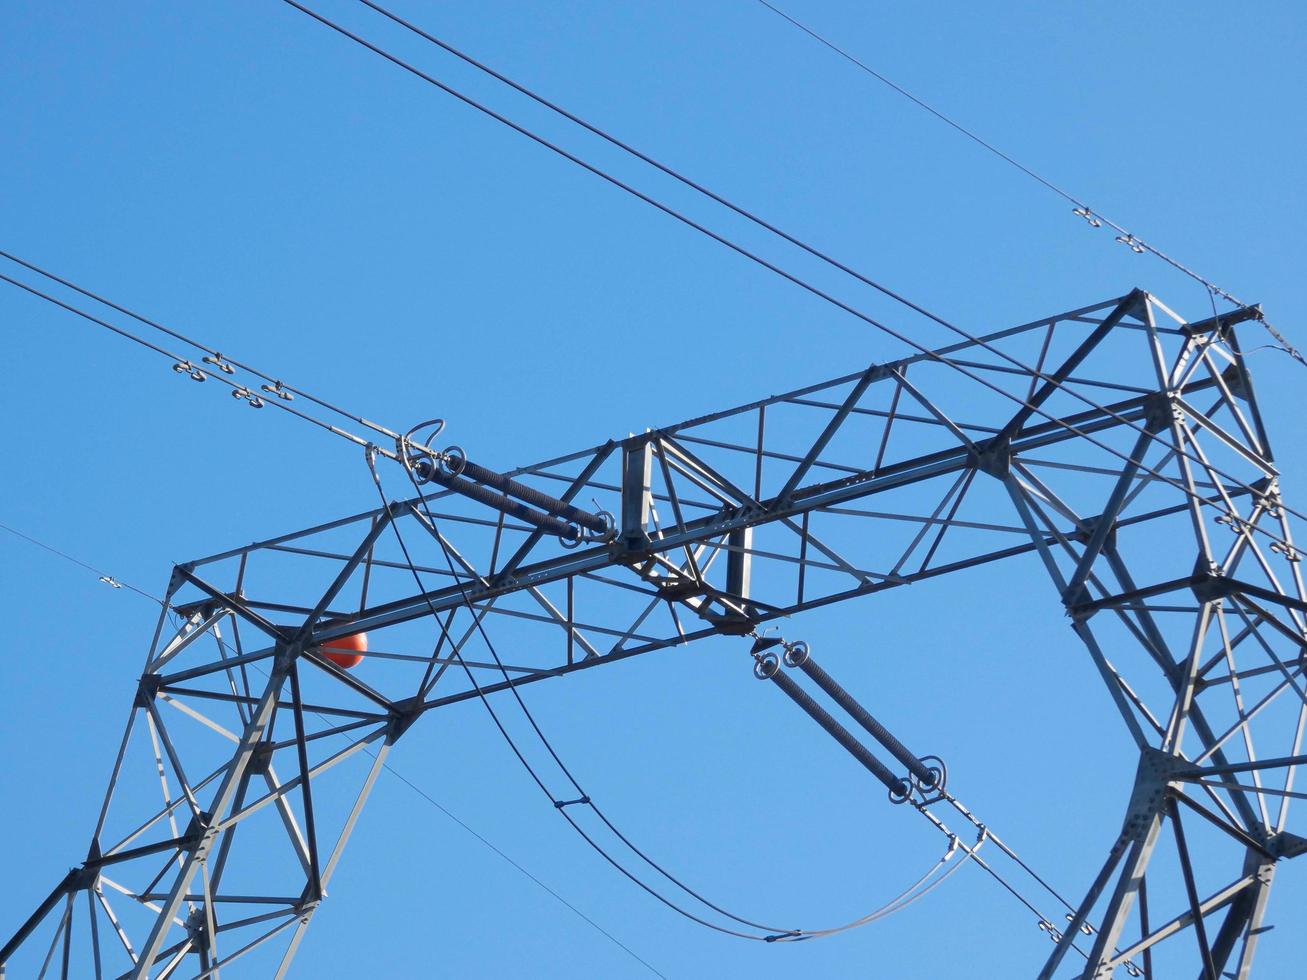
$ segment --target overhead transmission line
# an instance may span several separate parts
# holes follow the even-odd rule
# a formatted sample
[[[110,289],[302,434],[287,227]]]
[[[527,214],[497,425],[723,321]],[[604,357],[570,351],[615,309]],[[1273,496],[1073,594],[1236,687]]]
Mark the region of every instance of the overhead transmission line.
[[[1216,506],[1217,499],[1203,497],[1176,481],[1065,421],[1054,416],[1029,399],[1014,395],[983,377],[774,264],[514,122],[294,0],[282,1],[563,157],[904,344],[1037,415],[1193,498],[1199,505]],[[371,441],[287,405],[298,394],[333,413],[398,442],[399,434],[233,359],[226,358],[214,348],[122,306],[11,253],[0,250],[1,256],[206,353],[203,361],[214,366],[208,371],[160,346],[0,272],[0,279],[146,348],[174,360],[173,369],[201,382],[212,376],[232,389],[232,395],[259,409],[270,404],[364,448]],[[948,321],[710,192],[702,191],[845,272],[1036,378],[1050,384],[1051,378],[980,337]],[[1167,445],[1152,432],[1071,387],[1062,386],[1063,392],[1166,448],[1173,455],[1198,464],[1224,479],[1237,479],[1184,449]],[[266,401],[249,387],[226,376],[235,374],[237,367],[266,382],[260,388],[274,397]],[[1246,529],[1288,546],[1259,525]],[[396,452],[379,445],[376,452],[398,462]],[[1305,515],[1280,501],[1279,509],[1307,520]],[[675,172],[639,154],[670,174]],[[381,9],[369,0],[359,0],[374,9]],[[700,186],[677,174],[688,186]],[[615,145],[626,145],[606,135]]]
[[[1194,493],[1177,480],[1147,466],[1079,428],[1054,416],[1029,399],[1017,396],[965,366],[950,359],[686,215],[495,110],[297,0],[281,0],[289,6],[398,67],[590,173],[907,346],[1009,400],[1189,496],[1201,505],[1216,506],[1214,501]],[[1055,383],[1051,377],[992,344],[777,227],[531,91],[370,0],[358,0],[362,4],[514,88],[557,113],[689,186],[841,271],[1045,383]],[[1159,436],[1070,386],[1060,386],[1064,393],[1189,461],[1197,464],[1226,479],[1238,479],[1183,449],[1166,443]],[[1273,533],[1254,525],[1249,531],[1279,542]],[[1280,502],[1281,509],[1307,520],[1306,516]],[[1257,307],[1246,307],[1261,316]]]
[[[665,975],[583,911],[569,901],[544,881],[526,868],[392,765],[388,760],[382,763],[384,769],[472,837],[536,885],[655,975],[667,980]],[[89,563],[9,525],[0,522],[1,529],[70,563],[97,575],[100,581],[116,589],[125,588],[154,603],[167,608],[165,600],[108,573]],[[227,643],[219,637],[219,644],[234,654]],[[257,662],[253,667],[266,674]],[[372,755],[365,746],[364,751]],[[319,719],[326,720],[321,714]]]
[[[1093,228],[1105,225],[1119,234],[1115,241],[1128,247],[1137,254],[1148,253],[1202,285],[1213,298],[1220,297],[1239,309],[1249,310],[1253,307],[1126,228],[1083,200],[1026,165],[934,106],[920,98],[838,44],[767,0],[755,1],[865,73],[935,117],[956,131],[1074,206],[1073,213],[1082,218]],[[1263,316],[1257,318],[1277,342],[1280,350],[1307,367],[1307,358]],[[368,0],[359,0],[371,6]]]
[[[968,339],[1017,364],[1021,364],[1004,353],[996,350],[983,341],[848,267],[758,217],[757,216],[735,205],[727,200],[538,96],[502,75],[472,59],[369,0],[359,1],[424,37],[484,71],[577,123],[594,133],[640,158],[643,161],[650,164],[788,241],[802,248],[811,254],[834,266],[897,301]],[[795,276],[786,272],[518,125],[479,104],[428,75],[401,61],[380,48],[342,28],[339,26],[293,0],[283,0],[308,15],[343,34],[400,66],[443,89],[445,91],[502,122],[530,138],[548,147],[579,165],[625,190],[641,199],[798,285],[817,295],[926,354],[933,355],[933,353],[887,327],[828,295]],[[8,253],[0,252],[0,255],[64,285],[135,319],[140,321],[176,339],[205,352],[207,355],[203,360],[213,365],[224,374],[235,374],[234,368],[240,368],[271,384],[271,386],[265,384],[262,389],[280,400],[288,401],[298,394],[320,406],[360,424],[380,434],[399,439],[398,434],[365,419],[345,411],[300,389],[296,389],[284,384],[279,380],[231,358],[225,358],[217,351],[73,284],[21,259]],[[75,308],[30,286],[29,285],[0,274],[1,279],[104,327],[127,339],[137,343],[162,355],[175,359],[174,370],[187,372],[191,377],[198,381],[204,380],[207,375],[203,368],[197,368],[187,360],[176,356],[166,349]],[[689,893],[714,909],[718,907],[711,904],[673,877],[631,844],[632,843],[611,824],[584,794],[581,800],[572,802],[590,804],[601,819],[629,847],[639,856],[667,878]],[[455,648],[455,654],[467,673],[470,680],[498,725],[504,736],[508,740],[514,751],[532,776],[540,786],[540,787],[552,800],[553,796],[535,772],[529,765],[501,724],[479,687],[466,663],[462,659]],[[371,455],[377,451],[392,458],[397,458],[371,443],[338,428],[286,406],[278,404],[279,407],[300,418],[312,422],[337,434],[345,437],[360,445],[366,445],[369,453],[369,462],[371,463]],[[510,683],[516,697],[531,724],[559,767],[579,792],[581,789],[536,724],[517,691],[516,686]],[[1206,280],[1203,279],[1167,257],[1149,245],[1135,250],[1149,250],[1189,275],[1204,283],[1214,295],[1219,295],[1244,309],[1252,309],[1225,292],[1216,288]],[[785,931],[775,936],[770,937],[745,937],[746,938],[760,938],[769,940],[808,938],[819,934],[830,934],[864,923],[874,917],[878,917],[880,913],[873,913],[873,915],[836,929],[811,932],[800,935],[797,931]],[[218,378],[233,389],[233,394],[239,398],[247,399],[254,407],[262,407],[265,402],[242,384],[220,377]],[[602,848],[598,847],[566,813],[563,814],[582,836],[607,859],[613,863],[629,877],[664,901],[665,904],[672,904],[655,893],[619,865]],[[482,625],[479,617],[475,620],[476,625],[506,680],[510,680],[507,672],[494,649]],[[901,901],[932,873],[934,869],[907,890],[900,898],[886,906],[886,910],[895,910],[920,896],[920,894],[911,897],[907,902]],[[1033,912],[1036,909],[982,861],[977,857],[975,859]],[[99,571],[61,552],[55,550],[18,532],[13,532],[59,555],[93,571]],[[439,540],[452,575],[455,577],[455,582],[462,583],[454,569],[449,554],[448,548],[444,545],[443,539],[436,533],[437,540]],[[1039,881],[1046,888],[1053,891],[1006,847],[1001,848]],[[419,498],[430,520],[434,523],[434,519],[419,488]],[[381,489],[380,482],[375,470],[373,469],[373,478],[377,480],[378,490],[384,504],[387,503],[384,491]],[[409,560],[409,566],[422,590],[422,582],[415,566]],[[121,587],[112,577],[101,575],[101,579],[114,587]],[[712,928],[730,932],[703,921],[690,914],[689,917]],[[555,805],[561,813],[568,804],[555,800]],[[1133,248],[1136,243],[1140,245],[1144,244],[1137,242],[1131,235],[1126,244],[1131,244]],[[1026,368],[1038,377],[1048,379],[1039,371]],[[729,916],[747,924],[755,925],[718,909]],[[1287,344],[1272,328],[1267,325],[1276,338]],[[965,374],[970,373],[950,362],[951,366]],[[408,553],[401,536],[400,541],[401,547],[404,550],[407,559]],[[946,878],[957,870],[957,865],[942,877]],[[974,848],[966,850],[969,858],[974,857]],[[1052,419],[1037,408],[1026,404],[1045,417]],[[952,846],[941,862],[951,856]],[[992,388],[985,380],[971,377]],[[1014,400],[1021,400],[1007,394],[1007,393],[995,388],[1000,393],[1012,397]],[[1086,218],[1093,218],[1097,216],[1091,213],[1084,214]],[[1301,360],[1301,356],[1290,348],[1289,351]],[[926,890],[927,892],[941,882],[937,881]],[[1048,921],[1041,917],[1041,928]],[[407,465],[407,457],[399,459]],[[1107,222],[1119,230],[1125,231],[1114,224]],[[689,914],[673,905],[682,914]],[[950,834],[950,838],[956,842],[956,837]],[[397,527],[395,532],[398,537],[400,534]],[[141,594],[152,599],[146,592]],[[1084,400],[1089,400],[1077,394],[1077,396]],[[1160,477],[1160,474],[1154,474],[1165,480],[1165,477]],[[14,530],[5,526],[5,530]],[[1053,894],[1061,900],[1055,891]],[[1258,310],[1258,318],[1262,319]],[[502,852],[498,852],[508,860]],[[409,473],[411,479],[412,473]]]
[[[283,1],[546,147],[849,314],[1010,401],[1192,498],[1200,506],[1219,506],[1219,499],[1203,497],[1173,478],[1158,471],[1049,412],[1030,399],[1015,395],[984,377],[786,271],[504,117],[293,0]],[[233,396],[258,409],[270,404],[364,448],[372,444],[369,440],[287,405],[301,389],[293,389],[274,379],[260,388],[275,397],[265,400],[248,386],[231,379],[239,362],[225,358],[214,349],[13,254],[0,250],[1,256],[206,353],[203,362],[214,367],[209,371],[162,347],[1,272],[0,280],[76,315],[119,336],[173,360],[173,370],[201,382],[213,377],[230,388]],[[1187,450],[1169,445],[1156,434],[1071,387],[1062,387],[1063,392],[1167,449],[1170,454],[1201,466],[1218,476],[1238,482],[1236,478]],[[905,299],[851,270],[852,274],[973,343],[1048,384],[1052,379],[987,341]],[[401,438],[391,430],[304,392],[305,398],[398,443]],[[1292,546],[1258,524],[1244,528],[1249,534],[1260,534],[1287,549]],[[399,462],[398,452],[378,445],[377,453]],[[1305,520],[1307,516],[1280,501],[1279,509]],[[258,378],[269,379],[271,375],[240,365]],[[845,267],[813,250],[839,269]]]
[[[232,395],[255,408],[272,406],[362,447],[369,445],[370,440],[290,405],[298,397],[334,415],[352,422],[377,435],[397,440],[400,435],[383,426],[248,364],[220,353],[217,348],[133,310],[13,253],[0,249],[0,257],[130,318],[202,354],[197,363],[188,357],[64,301],[53,295],[1,272],[0,280],[96,325],[127,341],[173,361],[173,370],[197,382],[213,379],[231,389]],[[255,380],[244,383],[237,377],[244,371]],[[378,450],[394,460],[394,452],[383,447]]]

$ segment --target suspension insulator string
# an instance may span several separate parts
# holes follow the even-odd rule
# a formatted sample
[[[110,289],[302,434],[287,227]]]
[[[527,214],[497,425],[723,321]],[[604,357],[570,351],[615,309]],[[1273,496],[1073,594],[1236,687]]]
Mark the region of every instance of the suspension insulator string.
[[[787,666],[799,669],[816,683],[823,691],[852,717],[906,768],[924,790],[943,789],[944,771],[942,767],[930,767],[910,751],[836,681],[812,658],[807,644],[801,640],[785,647],[784,661]]]
[[[946,788],[946,769],[942,760],[934,756],[916,757],[812,659],[808,643],[754,633],[751,653],[756,678],[771,681],[887,787],[892,803],[907,803],[950,840],[950,854],[959,846],[966,851],[966,860],[972,860],[1037,917],[1037,926],[1056,941],[1062,938],[1052,921],[976,852],[988,840],[1073,913],[1073,907]],[[803,672],[909,770],[909,777],[897,776],[781,669],[781,664]],[[929,807],[942,803],[948,804],[978,832],[977,843],[968,849]],[[957,865],[929,887],[935,887],[957,870]],[[1097,930],[1086,922],[1080,929],[1088,936]],[[1086,953],[1073,943],[1072,947],[1084,957]],[[1138,969],[1127,960],[1127,969]],[[822,933],[807,933],[805,939]]]

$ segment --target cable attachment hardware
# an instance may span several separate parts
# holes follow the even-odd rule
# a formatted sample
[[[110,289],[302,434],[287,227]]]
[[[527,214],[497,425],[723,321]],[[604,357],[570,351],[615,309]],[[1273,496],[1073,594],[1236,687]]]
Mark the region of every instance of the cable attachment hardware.
[[[122,589],[122,584],[116,580],[113,576],[107,575],[101,575],[98,580],[114,589]]]
[[[765,636],[755,631],[750,634],[755,639],[750,652],[754,660],[754,676],[762,680],[770,680],[859,761],[888,789],[890,801],[899,804],[911,801],[919,808],[946,798],[947,768],[938,756],[917,757],[908,749],[812,659],[809,645],[804,641],[787,641],[781,636]],[[804,674],[866,731],[908,771],[906,777],[896,775],[878,759],[842,725],[779,669],[781,663]]]
[[[262,398],[247,388],[242,386],[233,389],[231,393],[233,397],[239,400],[246,400],[251,407],[258,409],[264,407],[264,402]]]
[[[280,380],[276,380],[270,385],[266,383],[261,386],[261,390],[273,395],[278,398],[285,401],[290,401],[294,399],[294,395],[290,391],[285,388]]]
[[[1298,562],[1302,560],[1302,555],[1297,549],[1290,545],[1282,543],[1278,541],[1272,541],[1269,547],[1271,551],[1280,554],[1288,561],[1292,563]]]
[[[1091,210],[1086,207],[1078,207],[1073,210],[1073,214],[1083,218],[1091,227],[1096,228],[1101,227],[1102,222]]]
[[[1084,922],[1079,926],[1079,931],[1086,936],[1090,936],[1094,934],[1094,929],[1088,922]],[[1067,922],[1070,923],[1074,922],[1075,916],[1073,913],[1066,913],[1064,917]]]
[[[755,640],[750,652],[755,662],[753,670],[755,677],[760,680],[767,680],[772,678],[780,668],[780,660],[776,654],[766,652],[779,646],[783,646],[786,642],[780,636],[768,637],[760,634],[755,631],[750,634]]]
[[[583,543],[609,540],[616,535],[616,520],[609,512],[592,513],[521,482],[507,475],[472,462],[462,448],[456,445],[439,452],[413,445],[408,436],[418,429],[434,424],[444,428],[440,419],[415,428],[396,441],[401,460],[416,483],[423,484],[433,481],[448,490],[478,502],[557,537],[564,547],[575,547]]]
[[[195,366],[188,360],[181,360],[173,365],[173,370],[178,373],[187,374],[193,381],[202,382],[207,380],[207,376],[203,370]]]
[[[569,806],[576,805],[588,805],[592,802],[588,796],[584,795],[575,800],[563,801],[555,800],[554,803],[555,808],[561,810]]]
[[[617,522],[614,514],[607,510],[601,507],[597,499],[592,498],[596,516],[603,522],[604,528],[600,535],[606,539],[611,539],[615,537],[617,532]]]
[[[1219,514],[1214,519],[1215,523],[1227,526],[1231,533],[1238,535],[1243,533],[1252,527],[1248,522],[1236,515],[1232,514]]]
[[[202,360],[206,363],[210,364],[217,368],[224,373],[230,375],[234,374],[235,370],[230,363],[223,359],[220,353],[215,352],[214,354],[205,356]]]
[[[1116,236],[1115,241],[1129,247],[1131,251],[1137,254],[1143,254],[1146,250],[1145,245],[1131,234],[1127,234]]]

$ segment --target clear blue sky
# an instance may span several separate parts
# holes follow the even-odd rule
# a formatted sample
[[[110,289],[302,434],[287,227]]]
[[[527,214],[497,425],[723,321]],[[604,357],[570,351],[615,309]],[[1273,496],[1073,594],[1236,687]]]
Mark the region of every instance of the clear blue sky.
[[[409,77],[274,0],[51,4],[17,0],[0,13],[0,244],[396,427],[443,414],[457,441],[504,468],[853,370],[904,352],[863,326]],[[1193,320],[1210,312],[1202,288],[1071,216],[1068,206],[748,1],[395,4],[397,8],[493,65],[978,332],[1145,288]],[[787,9],[1269,315],[1290,338],[1307,346],[1303,232],[1304,12],[1300,3],[899,4],[787,0]],[[352,448],[177,379],[165,365],[11,289],[0,289],[7,372],[0,398],[10,442],[0,481],[0,519],[152,591],[164,587],[170,564],[373,505],[367,472]],[[748,668],[714,647],[700,659],[651,657],[530,689],[530,700],[575,767],[640,839],[730,901],[771,919],[845,919],[894,895],[937,854],[936,841],[884,799],[832,745],[794,732],[807,723],[771,704],[751,717]],[[813,641],[851,690],[949,760],[955,791],[1066,892],[1080,894],[1115,833],[1134,769],[1100,686],[1034,562],[817,614],[786,628]],[[669,976],[1030,976],[1049,948],[1028,914],[970,868],[900,916],[832,941],[758,948],[702,932],[665,912],[587,853],[529,785],[474,704],[430,717],[395,749],[394,765]],[[0,535],[7,653],[1,660],[0,932],[7,934],[83,853],[153,621],[150,605],[9,535]],[[384,777],[298,959],[295,976],[649,976],[648,972],[392,778]],[[321,8],[673,203],[689,198],[344,0],[323,0]],[[1307,481],[1301,421],[1304,368],[1269,350],[1253,362],[1291,501]],[[1289,913],[1307,903],[1300,867],[1285,867],[1260,963],[1266,977],[1296,976],[1307,948]],[[770,244],[766,253],[886,317],[893,308]],[[718,210],[694,204],[696,216],[751,243],[762,239]]]

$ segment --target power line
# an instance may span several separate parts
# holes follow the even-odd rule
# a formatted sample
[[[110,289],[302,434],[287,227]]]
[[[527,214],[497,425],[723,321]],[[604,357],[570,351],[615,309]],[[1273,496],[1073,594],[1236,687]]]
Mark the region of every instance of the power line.
[[[220,354],[212,348],[45,269],[5,251],[0,251],[0,257],[8,259],[107,307],[206,353],[200,364],[193,363],[189,358],[9,275],[0,272],[0,280],[50,304],[54,305],[127,341],[170,360],[174,371],[199,383],[212,379],[227,387],[233,396],[255,408],[274,407],[361,447],[371,444],[369,440],[288,404],[298,395],[330,412],[358,423],[375,433],[398,439],[398,435],[387,428],[334,405],[300,388],[295,388],[256,369]],[[269,380],[264,385],[246,384],[235,378],[238,370],[247,372],[256,378]],[[392,459],[396,458],[392,450],[378,448],[380,453]],[[256,388],[270,394],[266,400],[257,393]]]
[[[1197,495],[1177,481],[1148,466],[1138,464],[1125,453],[1045,411],[1027,399],[1016,396],[983,377],[756,254],[558,146],[294,0],[282,0],[290,6],[519,133],[745,257],[935,361],[947,365],[960,374],[1054,424],[1193,498],[1201,506],[1215,506],[1217,502]],[[965,339],[1048,384],[1056,383],[1050,377],[977,336],[889,290],[808,246],[803,246],[827,262],[879,290]],[[1071,387],[1061,387],[1065,393],[1138,433],[1164,445],[1170,453],[1207,468],[1212,474],[1238,482],[1236,478],[1182,448],[1169,446],[1152,432]],[[160,347],[10,277],[0,274],[2,280],[168,357],[177,357]],[[179,334],[24,261],[15,261],[175,337]],[[367,440],[287,406],[282,400],[274,399],[269,403],[361,446],[372,445]],[[265,403],[245,387],[216,374],[238,397],[248,398],[250,404],[261,408]],[[188,361],[178,359],[173,368],[201,382],[208,376]],[[1247,529],[1289,547],[1258,524]],[[390,430],[342,412],[380,433],[395,436]],[[1307,517],[1280,501],[1279,508],[1307,520]],[[396,461],[396,453],[379,446],[376,451]],[[187,339],[201,349],[210,349]]]
[[[543,890],[658,977],[668,980],[665,975],[602,926],[464,821],[388,762],[383,762],[383,768],[475,839]],[[126,588],[146,599],[166,607],[164,600],[121,579],[107,574],[97,567],[9,525],[0,522],[1,529],[72,564],[99,576],[99,580],[116,588]],[[257,663],[254,668],[267,675]],[[219,639],[223,647],[230,649],[225,642]]]
[[[1044,410],[1029,399],[1017,396],[946,356],[947,352],[935,351],[782,270],[687,219],[681,219],[698,229],[907,345],[932,360],[946,366],[978,384],[1115,457],[1135,466],[1139,472],[1158,480],[1185,494],[1200,506],[1217,506],[1220,501],[1203,497],[1181,483]],[[168,350],[21,281],[0,272],[0,280],[173,361],[173,370],[200,382],[212,377],[230,388],[233,395],[260,409],[267,403],[361,447],[370,447],[391,460],[403,462],[397,452],[381,447],[349,431],[288,406],[283,399],[264,400],[254,395],[249,388],[219,373],[208,373]],[[1172,455],[1204,467],[1216,476],[1239,482],[1236,478],[1202,458],[1168,444],[1156,434],[1071,387],[1061,387],[1064,392],[1150,440],[1161,444]],[[1047,375],[992,345],[987,340],[937,318],[934,318],[968,340],[1047,383],[1055,383]],[[40,273],[116,310],[126,309],[43,269]],[[1263,535],[1282,547],[1291,548],[1290,544],[1259,525],[1246,526],[1247,533]],[[1307,520],[1306,515],[1280,501],[1276,505],[1285,512]],[[389,429],[364,421],[373,430],[389,434]],[[128,315],[152,325],[151,321],[127,310]],[[428,447],[413,444],[419,451],[429,451]],[[676,216],[675,212],[654,202],[660,208]]]
[[[282,2],[463,103],[773,273],[939,363],[945,364],[960,374],[1131,465],[1195,499],[1200,505],[1214,506],[1214,502],[1193,493],[1180,482],[1132,459],[1129,455],[1045,411],[1027,399],[1016,396],[983,377],[755,253],[587,161],[323,15],[294,0]],[[1238,481],[1208,461],[1164,442],[1158,433],[1150,431],[1073,388],[1065,385],[972,333],[896,293],[781,231],[776,232],[818,257],[976,345],[1046,383],[1056,384],[1069,395],[1183,458],[1223,478]],[[392,18],[445,48],[444,44],[388,13]],[[674,172],[635,150],[631,151],[668,173]],[[1273,534],[1256,525],[1249,530],[1278,541]],[[531,96],[561,113],[565,112],[540,96]],[[706,190],[702,191],[733,208],[726,200]],[[1281,509],[1307,519],[1281,502]],[[492,71],[460,53],[484,71]],[[751,219],[770,228],[762,220],[750,215]],[[680,175],[676,177],[691,186],[696,186]],[[382,9],[372,2],[367,5],[373,9]],[[601,132],[582,121],[592,132]],[[615,145],[626,145],[606,136]],[[1255,307],[1246,307],[1261,316]],[[527,90],[512,83],[520,92]]]
[[[787,242],[797,247],[835,269],[880,292],[884,295],[969,341],[974,343],[1014,365],[1030,372],[1035,378],[1046,382],[1050,380],[1043,372],[998,349],[972,334],[834,257],[828,253],[793,235],[765,219],[667,165],[645,152],[622,140],[492,67],[461,50],[448,42],[389,10],[373,0],[357,0],[361,4],[375,11],[414,34],[534,101],[540,105],[676,180]],[[976,140],[1074,203],[1078,201],[1026,168],[964,129],[882,76],[875,75],[884,82]],[[1218,316],[1214,303],[1215,295],[1221,295],[1240,308],[1246,310],[1253,309],[1194,273],[1145,243],[1140,243],[1141,247],[1151,251],[1188,275],[1203,283],[1208,289],[1209,298],[1213,298],[1213,315]],[[861,318],[897,339],[904,340],[883,325],[838,302],[804,282],[773,267],[764,262],[764,266],[784,276],[797,284]],[[1280,349],[1301,361],[1302,357],[1265,319],[1258,308],[1255,315],[1282,345]],[[1067,389],[1071,394],[1097,410],[1106,410],[1104,406],[1072,389]],[[347,31],[341,31],[347,35],[402,66],[407,66]],[[495,118],[530,136],[535,137],[499,116],[490,113]],[[291,4],[333,27],[329,22],[293,2]],[[597,173],[595,169],[569,156],[574,161]],[[759,262],[756,257],[737,248],[743,254]],[[1109,411],[1110,415],[1118,421],[1124,421],[1121,417]],[[1182,452],[1192,462],[1202,462]],[[1135,237],[1120,229],[1132,242]],[[923,346],[913,345],[923,352],[927,352]],[[1143,427],[1131,426],[1143,434]],[[1118,227],[1107,219],[1103,219],[1114,228]],[[487,111],[482,107],[465,99],[470,104]],[[691,226],[704,231],[692,222],[687,221]],[[784,16],[782,12],[767,4],[770,8]],[[645,201],[650,199],[633,191]],[[442,86],[447,92],[451,91],[448,87]]]
[[[1252,309],[1249,305],[1127,229],[1078,197],[1027,166],[932,105],[917,96],[825,36],[766,0],[756,0],[763,6],[844,59],[1049,190],[1075,206],[1074,213],[1086,220],[1092,227],[1106,225],[1120,234],[1117,241],[1137,252],[1150,253],[1183,274],[1204,286],[1212,296],[1218,296],[1241,309]],[[1307,367],[1307,359],[1262,315],[1259,320],[1286,353]],[[359,0],[371,6],[369,0]]]

